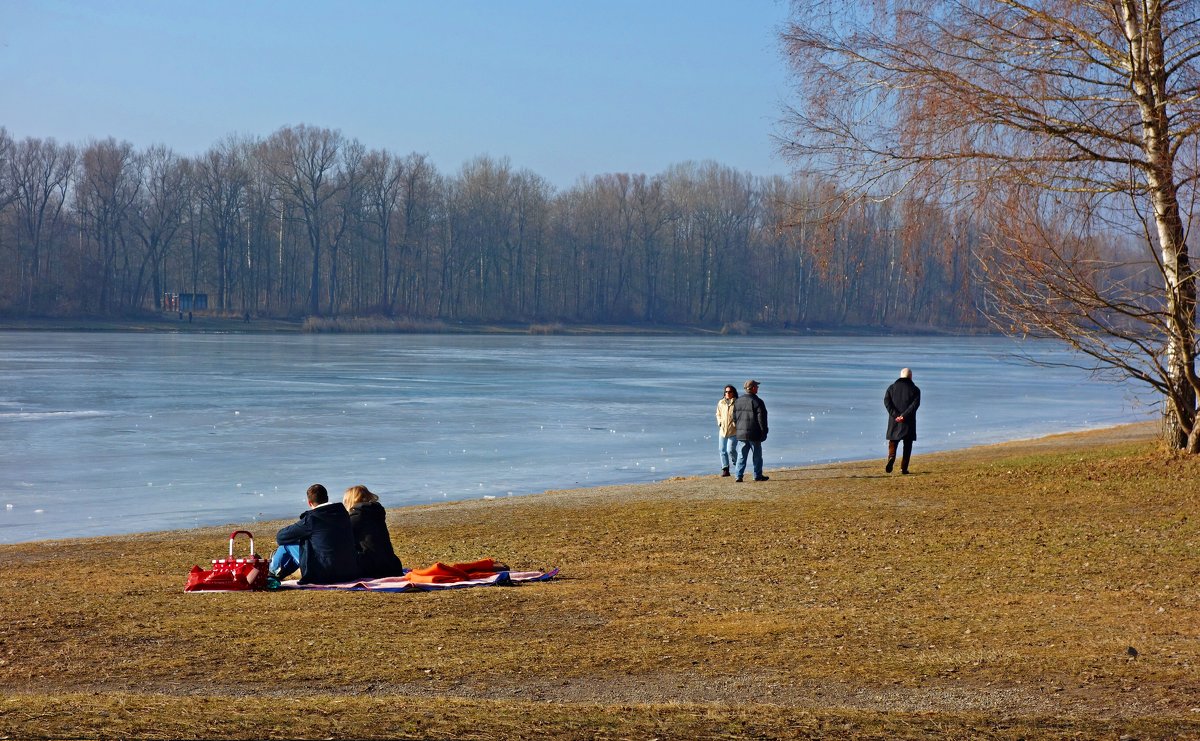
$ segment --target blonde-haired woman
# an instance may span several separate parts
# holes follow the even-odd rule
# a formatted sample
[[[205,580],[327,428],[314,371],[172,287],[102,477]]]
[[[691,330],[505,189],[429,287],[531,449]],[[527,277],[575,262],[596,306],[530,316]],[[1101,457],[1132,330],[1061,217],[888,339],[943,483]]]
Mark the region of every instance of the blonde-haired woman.
[[[403,575],[402,563],[394,552],[386,522],[386,514],[377,496],[364,486],[356,485],[346,490],[343,496],[343,503],[350,515],[357,544],[360,572],[363,578],[376,578]]]

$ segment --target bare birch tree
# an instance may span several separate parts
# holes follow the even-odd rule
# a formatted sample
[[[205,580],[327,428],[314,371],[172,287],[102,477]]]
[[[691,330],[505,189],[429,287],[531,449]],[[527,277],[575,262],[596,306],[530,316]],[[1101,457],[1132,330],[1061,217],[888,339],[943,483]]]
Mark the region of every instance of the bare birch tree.
[[[1162,394],[1166,438],[1172,447],[1200,453],[1196,400],[1200,386],[1196,370],[1196,277],[1186,241],[1195,203],[1200,105],[1200,4],[1195,0],[901,0],[889,3],[798,0],[783,38],[802,103],[791,110],[783,150],[802,166],[835,174],[852,198],[887,198],[905,190],[967,210],[995,248],[985,263],[999,320],[1015,332],[1033,331],[1059,337],[1088,357],[1092,369],[1113,371],[1151,386]],[[1119,256],[1101,246],[1131,234],[1141,254]]]

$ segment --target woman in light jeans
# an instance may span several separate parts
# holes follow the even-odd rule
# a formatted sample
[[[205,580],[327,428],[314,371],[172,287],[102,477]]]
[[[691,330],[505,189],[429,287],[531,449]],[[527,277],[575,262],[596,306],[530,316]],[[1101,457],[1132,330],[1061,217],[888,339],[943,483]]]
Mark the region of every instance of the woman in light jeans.
[[[737,459],[737,447],[736,428],[733,417],[733,405],[739,394],[733,385],[725,385],[723,398],[719,400],[716,409],[716,418],[719,430],[718,440],[722,471],[721,476],[730,476],[730,467],[736,465]]]

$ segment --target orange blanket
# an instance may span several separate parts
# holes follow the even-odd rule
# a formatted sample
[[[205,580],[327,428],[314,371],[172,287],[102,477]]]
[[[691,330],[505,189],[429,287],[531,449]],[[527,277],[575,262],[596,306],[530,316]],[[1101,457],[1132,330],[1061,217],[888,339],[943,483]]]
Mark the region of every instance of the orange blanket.
[[[509,570],[507,565],[497,562],[493,559],[488,558],[472,562],[447,564],[439,561],[428,567],[411,569],[401,578],[413,583],[424,584],[440,584],[483,579],[500,572]]]

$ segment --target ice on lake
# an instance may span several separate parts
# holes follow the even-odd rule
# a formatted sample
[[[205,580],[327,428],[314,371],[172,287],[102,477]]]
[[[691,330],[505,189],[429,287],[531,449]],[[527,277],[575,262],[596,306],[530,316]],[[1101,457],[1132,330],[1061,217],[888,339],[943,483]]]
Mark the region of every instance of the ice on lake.
[[[714,409],[724,385],[758,379],[772,429],[763,449],[768,468],[883,456],[883,389],[908,365],[923,393],[916,453],[1146,419],[1152,411],[1125,387],[1100,382],[1075,369],[1029,365],[1013,356],[1017,351],[1049,362],[1070,359],[1065,350],[1050,341],[1016,341],[993,337],[631,337],[356,335],[236,335],[0,332],[0,512],[0,543],[234,523],[240,526],[297,515],[308,484],[322,481],[334,495],[359,482],[380,494],[386,506],[531,493],[553,488],[649,481],[718,471]]]

